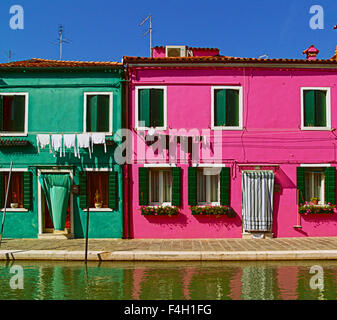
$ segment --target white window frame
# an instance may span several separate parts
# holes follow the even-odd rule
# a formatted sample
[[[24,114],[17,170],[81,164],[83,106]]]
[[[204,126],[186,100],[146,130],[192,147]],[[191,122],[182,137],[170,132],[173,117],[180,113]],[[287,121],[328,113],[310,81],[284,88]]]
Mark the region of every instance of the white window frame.
[[[308,131],[308,130],[315,131],[326,131],[331,130],[331,88],[329,87],[302,87],[300,88],[301,100],[301,130]],[[325,91],[327,92],[326,97],[326,122],[327,126],[323,127],[308,127],[304,126],[304,91],[307,90],[318,90]]]
[[[29,210],[25,208],[6,208],[6,212],[28,212]],[[25,173],[23,172],[28,172],[28,168],[12,168],[12,172],[20,172]],[[0,172],[10,172],[10,168],[0,168]],[[5,207],[1,207],[3,208],[0,208],[0,212],[4,212]]]
[[[25,96],[25,111],[24,128],[24,132],[6,132],[0,131],[0,136],[23,136],[27,136],[28,134],[28,105],[29,93],[27,92],[0,92],[0,96],[12,96],[16,95]]]
[[[142,89],[163,89],[163,97],[164,101],[163,102],[163,106],[164,110],[163,111],[164,121],[164,125],[161,127],[154,127],[155,130],[166,130],[167,128],[167,87],[165,86],[135,86],[135,129],[138,130],[148,130],[152,127],[143,127],[139,126],[139,122],[138,118],[139,112],[139,90]]]
[[[83,99],[83,132],[86,133],[97,133],[95,132],[87,131],[87,123],[86,125],[87,117],[87,96],[94,95],[108,95],[109,97],[109,132],[96,132],[99,133],[104,133],[107,135],[112,135],[113,133],[113,92],[84,92]]]
[[[89,173],[104,173],[114,171],[114,169],[112,168],[83,168],[83,170]],[[92,212],[110,212],[114,211],[113,209],[109,208],[97,208],[93,207],[95,208],[89,208],[89,211]],[[87,211],[87,208],[83,209],[80,209],[85,212]]]
[[[324,174],[324,171],[322,171],[321,178],[321,188],[320,201],[318,203],[319,206],[325,205],[325,180],[326,178]],[[311,167],[313,172],[315,168],[318,169],[318,168],[321,169],[325,167],[311,166],[303,166],[310,169]],[[306,188],[307,188],[306,184],[305,187]],[[313,182],[314,181],[310,182],[313,183]],[[306,200],[309,201],[311,200]]]
[[[198,195],[199,197],[198,186],[198,171],[197,174],[197,205],[200,206],[211,205],[215,206],[219,206],[220,204],[220,174],[218,174],[218,193],[217,198],[218,196],[218,201],[216,202],[210,202],[211,195],[210,191],[211,183],[211,175],[207,175],[206,178],[206,202],[199,202]],[[202,170],[202,172],[204,168],[213,168],[216,166],[210,167],[212,166],[205,167],[207,166],[203,166],[197,169],[198,170]]]
[[[168,169],[168,167],[159,167],[161,168],[155,167],[150,167],[149,170],[149,205],[152,206],[172,206],[172,174],[172,170]],[[152,197],[151,182],[151,176],[152,172],[155,168],[157,172],[158,170],[159,172],[159,202],[152,202],[151,195]],[[170,197],[171,201],[167,202],[163,202],[163,173],[164,171],[171,172]]]
[[[211,89],[211,129],[214,130],[242,130],[243,128],[243,90],[242,86],[212,86]],[[215,126],[215,90],[220,90],[223,89],[231,89],[238,90],[239,92],[239,125],[237,126]]]

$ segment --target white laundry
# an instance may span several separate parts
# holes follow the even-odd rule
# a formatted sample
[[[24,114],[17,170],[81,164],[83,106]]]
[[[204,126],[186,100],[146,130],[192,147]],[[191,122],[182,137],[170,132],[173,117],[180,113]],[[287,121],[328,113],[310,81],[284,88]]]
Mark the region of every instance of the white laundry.
[[[58,152],[59,149],[60,151],[60,156],[62,156],[62,135],[60,134],[53,134],[55,135],[51,135],[52,143],[52,148],[54,152]]]
[[[80,157],[80,153],[79,148],[88,148],[89,152],[90,159],[91,157],[90,138],[89,134],[85,133],[86,134],[78,134],[77,137],[77,146],[78,150],[77,151],[79,159]]]
[[[63,144],[63,153],[65,157],[65,149],[68,148],[74,148],[74,154],[76,158],[77,156],[77,151],[75,142],[75,138],[76,138],[75,134],[64,134],[63,139],[64,137]]]
[[[96,144],[104,144],[104,151],[106,154],[106,146],[105,133],[92,133],[91,140],[92,138],[92,151],[93,149],[93,145]]]
[[[40,152],[40,146],[43,150],[48,144],[50,148],[50,138],[49,134],[37,134],[36,138],[37,140],[37,144],[38,152]],[[51,152],[51,149],[50,150]]]

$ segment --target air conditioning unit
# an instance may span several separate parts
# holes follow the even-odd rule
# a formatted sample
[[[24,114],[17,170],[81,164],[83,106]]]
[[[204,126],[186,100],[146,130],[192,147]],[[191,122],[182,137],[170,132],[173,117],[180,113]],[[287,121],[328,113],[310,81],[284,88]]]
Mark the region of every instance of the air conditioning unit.
[[[166,46],[166,57],[184,57],[188,56],[186,55],[187,51],[187,47],[185,46]]]

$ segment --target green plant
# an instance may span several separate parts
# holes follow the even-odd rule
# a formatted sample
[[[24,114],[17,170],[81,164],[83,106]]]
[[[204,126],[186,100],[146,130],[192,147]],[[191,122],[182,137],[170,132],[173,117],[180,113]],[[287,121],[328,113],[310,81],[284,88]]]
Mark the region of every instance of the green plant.
[[[317,197],[313,197],[309,200],[312,201],[319,201],[319,198]]]
[[[309,214],[329,214],[334,213],[336,207],[337,206],[329,203],[326,205],[315,205],[311,203],[306,202],[305,204],[300,204],[299,209],[299,213],[302,214],[306,215]]]
[[[236,214],[232,208],[228,206],[210,205],[207,205],[203,206],[191,206],[192,215],[216,215],[214,216],[226,215],[229,217],[235,217]]]
[[[155,215],[153,216],[164,215],[168,216],[177,215],[179,212],[179,208],[175,206],[141,206],[141,214],[144,215]]]

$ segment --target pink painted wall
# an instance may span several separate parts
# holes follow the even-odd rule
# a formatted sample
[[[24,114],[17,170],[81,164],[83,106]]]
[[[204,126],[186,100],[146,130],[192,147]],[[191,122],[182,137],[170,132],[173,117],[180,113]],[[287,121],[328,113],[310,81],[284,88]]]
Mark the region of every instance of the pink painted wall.
[[[303,163],[329,163],[336,167],[336,138],[332,131],[301,131],[301,102],[300,87],[331,87],[331,128],[337,128],[337,109],[336,71],[327,70],[255,69],[229,68],[215,68],[213,69],[139,69],[134,71],[130,88],[130,115],[132,120],[131,127],[134,127],[135,85],[154,85],[167,86],[167,128],[208,129],[211,124],[211,86],[220,85],[238,85],[243,87],[243,126],[247,129],[236,131],[222,131],[223,140],[222,147],[222,161],[232,168],[231,189],[231,205],[237,214],[236,218],[194,217],[188,208],[187,173],[188,164],[178,165],[182,167],[182,200],[181,213],[175,217],[145,217],[141,215],[138,204],[138,163],[132,166],[133,189],[131,194],[133,206],[131,221],[131,235],[135,238],[240,238],[242,230],[242,212],[241,173],[238,164],[270,163],[279,165],[275,172],[275,183],[281,183],[281,192],[274,195],[274,220],[273,231],[275,237],[328,236],[337,236],[337,214],[329,215],[312,215],[301,217],[302,230],[293,228],[297,223],[296,188],[296,167]],[[148,163],[154,159],[147,159]]]

